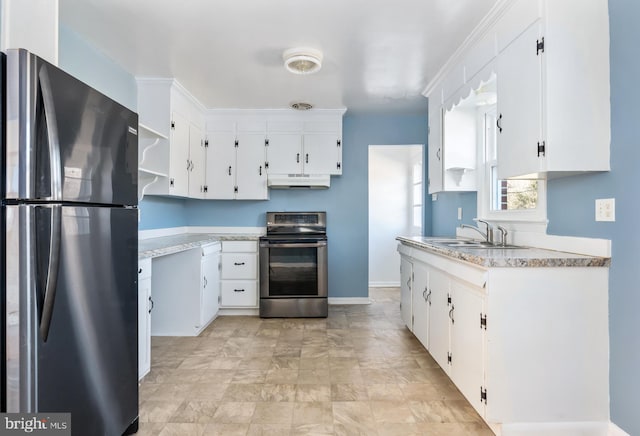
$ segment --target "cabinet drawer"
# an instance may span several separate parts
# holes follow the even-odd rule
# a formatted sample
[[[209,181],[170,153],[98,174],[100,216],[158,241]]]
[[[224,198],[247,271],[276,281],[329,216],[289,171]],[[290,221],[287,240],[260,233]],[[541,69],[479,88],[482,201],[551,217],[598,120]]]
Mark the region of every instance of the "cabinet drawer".
[[[221,281],[221,306],[230,307],[257,307],[257,281],[249,281],[235,280],[233,281]]]
[[[257,280],[257,254],[231,253],[222,253],[222,279],[244,279]]]
[[[258,241],[222,241],[222,252],[258,252]]]
[[[138,279],[139,281],[151,277],[151,270],[152,262],[151,258],[147,258],[143,259],[139,259]]]

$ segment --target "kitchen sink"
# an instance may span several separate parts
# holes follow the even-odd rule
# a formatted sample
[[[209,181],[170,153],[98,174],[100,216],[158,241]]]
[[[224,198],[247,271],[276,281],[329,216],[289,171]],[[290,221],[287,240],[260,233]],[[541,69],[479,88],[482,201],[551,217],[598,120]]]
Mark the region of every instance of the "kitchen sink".
[[[482,241],[466,240],[452,240],[433,241],[434,244],[441,245],[454,248],[462,248],[485,249],[523,249],[527,247],[511,245],[494,245],[490,243]]]

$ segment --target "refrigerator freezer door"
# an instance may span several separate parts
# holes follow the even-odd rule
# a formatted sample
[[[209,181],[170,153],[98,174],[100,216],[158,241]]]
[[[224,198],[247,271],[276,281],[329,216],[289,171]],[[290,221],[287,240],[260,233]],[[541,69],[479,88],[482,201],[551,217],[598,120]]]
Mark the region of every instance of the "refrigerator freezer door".
[[[7,255],[7,318],[10,322],[7,331],[7,411],[71,412],[73,434],[122,434],[138,415],[137,364],[137,209],[48,205],[6,206],[7,228],[7,241],[16,247],[15,255]],[[57,270],[57,276],[51,278],[52,270]]]
[[[138,119],[136,114],[49,63],[22,49],[10,49],[6,55],[6,165],[3,173],[5,189],[3,198],[21,200],[58,201],[126,205],[137,205],[137,137]]]

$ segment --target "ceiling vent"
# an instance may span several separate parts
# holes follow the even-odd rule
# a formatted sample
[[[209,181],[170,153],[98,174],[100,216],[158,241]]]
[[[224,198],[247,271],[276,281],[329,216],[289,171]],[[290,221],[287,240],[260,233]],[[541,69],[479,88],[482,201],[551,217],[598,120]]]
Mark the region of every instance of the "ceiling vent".
[[[283,55],[284,65],[287,70],[295,74],[311,74],[320,70],[321,68],[323,56],[319,50],[308,48],[294,48],[284,51]]]
[[[309,103],[303,102],[293,102],[295,103],[291,103],[290,107],[295,110],[304,111],[309,110],[313,108],[313,105]]]

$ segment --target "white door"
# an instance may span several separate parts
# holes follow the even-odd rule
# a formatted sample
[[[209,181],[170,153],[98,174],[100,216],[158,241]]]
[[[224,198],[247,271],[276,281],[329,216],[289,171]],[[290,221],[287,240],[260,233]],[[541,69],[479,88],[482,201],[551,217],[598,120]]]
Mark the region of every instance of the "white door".
[[[303,138],[303,172],[306,174],[341,174],[341,147],[338,146],[338,139],[335,134],[319,133],[313,134],[305,134]]]
[[[189,123],[187,119],[175,111],[172,115],[172,125],[170,135],[170,176],[169,194],[173,195],[186,197],[189,193],[189,189],[188,185],[189,179]]]
[[[535,24],[516,39],[498,56],[497,79],[498,134],[497,138],[498,174],[499,179],[530,174],[540,170],[540,160],[537,145],[542,139],[541,116],[542,56],[536,55],[536,40],[540,38],[540,24]]]
[[[411,262],[404,257],[401,257],[401,268],[400,272],[401,282],[401,302],[400,300],[401,316],[406,326],[411,330],[413,329],[412,320],[412,288],[413,284],[412,281],[413,267]]]
[[[205,172],[206,160],[206,156],[202,131],[199,127],[192,123],[189,125],[189,159],[190,163],[189,172],[189,197],[194,198],[204,198]]]
[[[481,326],[480,319],[483,309],[484,298],[480,289],[475,289],[456,280],[451,280],[452,303],[451,322],[451,378],[461,392],[480,414],[484,416],[484,410],[480,395],[480,391],[484,384],[484,357],[483,353],[484,331]]]
[[[267,160],[269,164],[268,172],[271,174],[302,174],[302,136],[298,133],[270,133],[268,138],[269,142],[267,149]]]
[[[201,268],[202,275],[201,282],[201,302],[200,325],[204,326],[212,320],[216,315],[218,311],[219,283],[219,274],[218,270],[220,252],[213,252],[202,257]]]
[[[447,358],[449,350],[449,314],[450,306],[448,302],[449,290],[449,278],[445,273],[437,269],[430,268],[429,273],[429,289],[431,293],[430,298],[431,304],[430,308],[429,343],[429,351],[432,356],[445,372],[449,372],[448,362]]]
[[[268,199],[267,176],[265,166],[265,137],[263,133],[238,133],[238,144],[236,157],[237,163],[236,186],[237,186],[236,199]]]
[[[429,304],[430,297],[428,285],[428,270],[427,266],[417,262],[413,264],[413,282],[412,305],[413,329],[414,334],[426,349],[429,347]]]
[[[235,174],[236,170],[235,165],[236,158],[235,133],[231,132],[211,132],[208,134],[209,146],[206,152],[206,183],[208,190],[206,198],[213,199],[231,199],[235,198],[234,187],[235,189]]]

